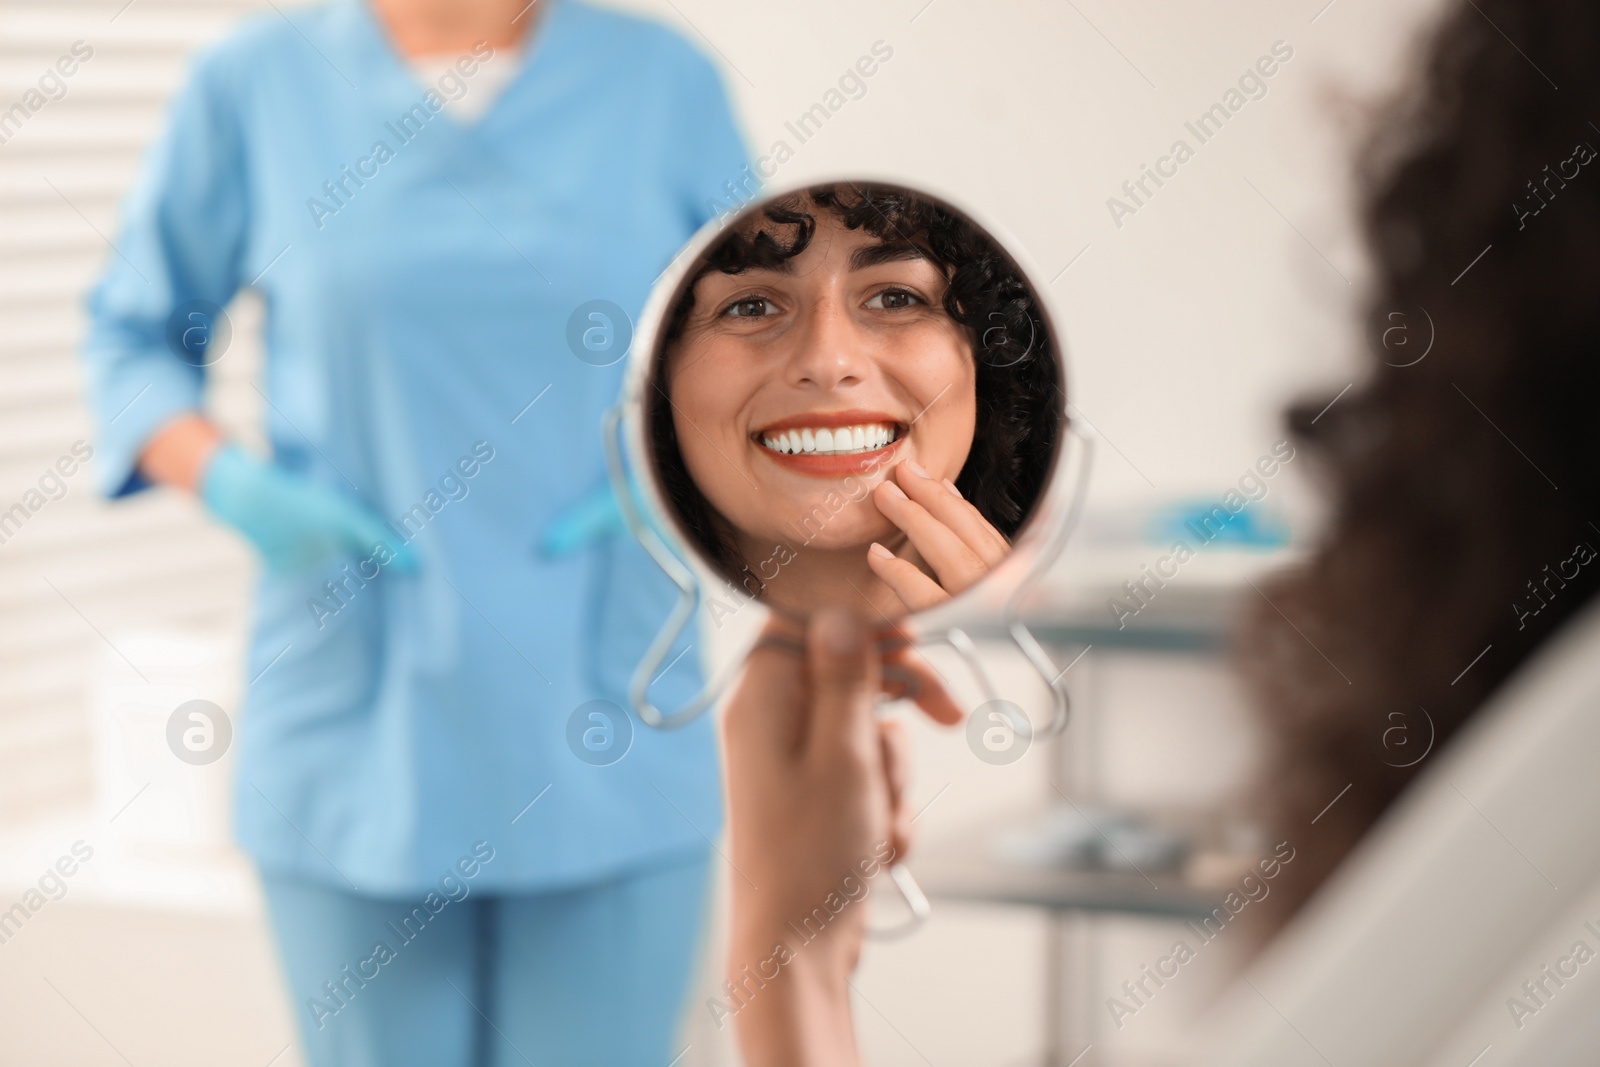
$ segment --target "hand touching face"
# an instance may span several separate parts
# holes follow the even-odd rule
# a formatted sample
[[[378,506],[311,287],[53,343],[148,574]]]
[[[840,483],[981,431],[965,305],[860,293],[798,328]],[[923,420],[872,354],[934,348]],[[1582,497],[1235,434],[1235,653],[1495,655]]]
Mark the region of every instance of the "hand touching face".
[[[868,550],[868,565],[898,596],[909,612],[934,606],[973,585],[1010,552],[1010,544],[959,491],[951,478],[936,478],[912,459],[897,465],[893,479],[886,479],[873,490],[872,499],[880,511],[904,534],[912,550],[935,576],[875,541]]]

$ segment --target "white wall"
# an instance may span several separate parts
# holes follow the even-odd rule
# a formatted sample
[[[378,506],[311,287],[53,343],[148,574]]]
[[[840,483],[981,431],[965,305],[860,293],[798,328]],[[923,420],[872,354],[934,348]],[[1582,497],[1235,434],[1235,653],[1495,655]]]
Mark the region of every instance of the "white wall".
[[[1214,488],[1232,481],[1277,433],[1276,413],[1286,394],[1312,385],[1343,387],[1352,340],[1343,330],[1344,314],[1359,291],[1364,268],[1345,205],[1347,131],[1340,126],[1341,97],[1365,98],[1393,83],[1418,20],[1435,8],[1435,0],[1380,5],[1338,0],[1311,21],[1326,0],[1216,4],[962,2],[913,0],[878,5],[827,0],[778,9],[709,0],[636,5],[690,27],[736,69],[727,74],[758,152],[787,135],[783,124],[817,102],[845,68],[880,39],[895,50],[860,100],[850,101],[780,172],[784,179],[853,169],[936,182],[968,199],[1015,234],[1049,278],[1082,254],[1052,287],[1062,313],[1077,406],[1130,461],[1111,453],[1096,472],[1096,497],[1104,502]],[[1268,82],[1269,95],[1247,105],[1135,215],[1114,226],[1105,201],[1182,136],[1198,144],[1183,128],[1280,39],[1295,53]]]

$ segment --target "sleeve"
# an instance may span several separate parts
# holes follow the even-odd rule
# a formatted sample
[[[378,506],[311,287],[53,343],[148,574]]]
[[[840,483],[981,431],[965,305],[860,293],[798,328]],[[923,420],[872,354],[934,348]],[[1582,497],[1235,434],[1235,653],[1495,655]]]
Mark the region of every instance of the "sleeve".
[[[677,81],[680,88],[675,124],[679,133],[670,149],[676,153],[675,167],[690,233],[727,210],[736,210],[760,191],[761,178],[751,165],[751,158],[720,75],[708,61],[684,44],[682,71]]]
[[[137,460],[151,434],[180,413],[201,408],[204,384],[203,359],[183,358],[181,342],[171,342],[169,321],[188,301],[201,300],[224,308],[239,287],[239,270],[246,231],[245,166],[238,111],[225,90],[215,56],[199,60],[171,106],[166,128],[148,152],[123,207],[120,231],[103,273],[87,298],[88,328],[83,350],[90,405],[98,436],[98,484],[111,498],[133,493],[149,485],[137,470]]]

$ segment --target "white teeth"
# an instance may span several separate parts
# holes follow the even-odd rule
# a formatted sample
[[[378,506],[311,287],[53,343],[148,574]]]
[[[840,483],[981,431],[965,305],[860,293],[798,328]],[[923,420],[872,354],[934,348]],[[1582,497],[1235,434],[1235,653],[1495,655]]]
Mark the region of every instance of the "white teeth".
[[[762,444],[771,450],[788,454],[812,453],[821,454],[848,454],[878,450],[892,443],[897,438],[894,426],[879,424],[863,424],[847,427],[789,430],[762,436]]]

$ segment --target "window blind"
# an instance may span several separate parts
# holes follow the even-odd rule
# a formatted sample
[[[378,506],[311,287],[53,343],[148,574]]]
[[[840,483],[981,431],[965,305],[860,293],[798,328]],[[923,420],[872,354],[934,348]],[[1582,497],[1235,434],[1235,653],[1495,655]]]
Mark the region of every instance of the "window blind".
[[[117,240],[118,210],[144,148],[160,128],[165,104],[185,76],[187,55],[263,4],[236,0],[8,0],[0,9],[0,824],[13,825],[89,803],[93,789],[88,700],[95,671],[133,671],[116,647],[122,636],[172,628],[229,634],[242,629],[253,563],[247,550],[180,494],[161,490],[113,504],[96,497],[92,464],[61,475],[94,439],[77,352],[85,331],[84,298]],[[232,307],[234,344],[213,370],[209,408],[234,434],[256,441],[259,308],[246,296]]]

